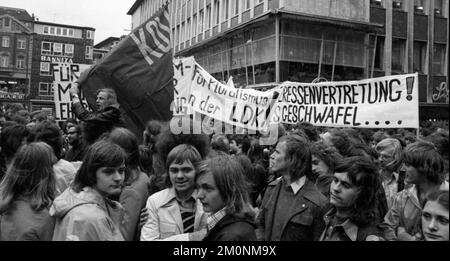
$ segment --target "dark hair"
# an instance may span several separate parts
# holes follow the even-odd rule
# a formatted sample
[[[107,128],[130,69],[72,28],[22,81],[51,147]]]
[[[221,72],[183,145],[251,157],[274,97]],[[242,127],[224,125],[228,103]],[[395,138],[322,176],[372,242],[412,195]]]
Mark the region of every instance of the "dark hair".
[[[55,124],[49,121],[45,121],[41,123],[36,125],[34,131],[35,136],[35,140],[33,140],[37,142],[41,141],[46,143],[51,146],[55,154],[58,159],[61,159],[62,155],[63,141],[62,133],[59,127]]]
[[[351,146],[353,143],[347,133],[342,130],[336,129],[332,129],[328,131],[330,133],[331,137],[331,142],[333,145],[338,151],[342,156],[347,157],[351,155],[350,150]]]
[[[404,163],[413,167],[416,168],[419,173],[425,176],[426,179],[434,184],[441,184],[444,180],[443,174],[444,170],[444,161],[442,157],[434,145],[431,143],[423,141],[420,141],[415,143],[408,145],[404,151]]]
[[[54,199],[56,191],[56,185],[55,176],[53,172],[53,152],[51,146],[41,142],[39,143],[31,143],[20,148],[12,163],[8,169],[5,176],[0,185],[0,214],[8,211],[13,201],[23,197],[30,201],[32,209],[36,211],[40,211],[46,208],[49,208]]]
[[[291,180],[294,181],[304,176],[308,177],[311,181],[314,179],[312,171],[312,158],[311,149],[310,143],[306,139],[296,135],[292,135],[288,136],[285,136],[279,139],[279,143],[286,142],[286,157],[291,161],[290,172]]]
[[[364,226],[374,221],[376,217],[376,209],[378,205],[377,199],[378,193],[382,186],[380,178],[377,172],[378,170],[374,162],[364,157],[352,157],[346,158],[339,164],[335,170],[336,173],[347,173],[349,181],[355,186],[361,189],[358,196],[354,203],[354,212],[351,218],[352,222],[359,226]]]
[[[229,141],[227,137],[223,135],[214,135],[211,142],[211,148],[216,151],[219,151],[224,152],[228,154],[230,151],[230,145]]]
[[[439,190],[433,192],[428,195],[427,195],[426,199],[423,204],[422,209],[424,208],[428,201],[436,202],[442,206],[446,209],[449,210],[449,191],[447,190]]]
[[[304,122],[298,123],[296,127],[308,136],[309,141],[314,142],[318,141],[320,138],[319,133],[316,127],[310,123]]]
[[[221,155],[214,158],[207,159],[199,164],[198,163],[196,180],[207,173],[212,173],[215,182],[223,201],[225,202],[226,213],[233,216],[253,220],[256,214],[252,210],[249,200],[248,189],[244,174],[244,170],[238,160],[228,155]]]
[[[30,135],[30,133],[26,126],[18,124],[13,124],[15,125],[4,128],[1,133],[1,139],[0,137],[2,152],[8,161],[11,159],[22,145],[23,141]]]
[[[112,132],[105,135],[106,140],[118,145],[127,153],[125,177],[125,182],[132,183],[137,177],[132,177],[132,172],[140,171],[139,167],[140,167],[139,151],[138,140],[136,136],[129,130],[125,128],[114,128]]]
[[[378,158],[378,153],[375,149],[370,147],[364,143],[356,143],[349,145],[348,154],[347,156],[350,157],[356,156],[360,156],[362,155],[369,159],[373,161],[376,161]]]
[[[118,145],[108,141],[104,140],[100,140],[89,147],[89,148],[83,160],[83,163],[75,177],[74,181],[72,185],[73,190],[78,193],[82,191],[86,187],[93,187],[97,183],[96,176],[96,171],[103,167],[118,167],[125,163],[127,158],[126,152]]]

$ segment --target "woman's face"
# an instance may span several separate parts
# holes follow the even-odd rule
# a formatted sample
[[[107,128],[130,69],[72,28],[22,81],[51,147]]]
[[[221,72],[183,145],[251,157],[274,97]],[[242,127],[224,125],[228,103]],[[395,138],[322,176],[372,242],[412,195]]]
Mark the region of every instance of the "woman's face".
[[[449,241],[449,210],[445,208],[436,201],[428,201],[425,206],[422,213],[422,228],[424,236],[426,241]]]

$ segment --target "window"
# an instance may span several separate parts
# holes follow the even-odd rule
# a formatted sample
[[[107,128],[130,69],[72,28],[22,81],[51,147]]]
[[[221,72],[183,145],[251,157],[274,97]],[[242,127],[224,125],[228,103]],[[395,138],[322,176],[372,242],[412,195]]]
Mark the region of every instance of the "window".
[[[404,72],[405,56],[405,51],[406,41],[401,39],[393,39],[392,48],[392,70],[395,71],[399,71]]]
[[[229,16],[229,5],[230,1],[229,3],[230,0],[224,0],[223,9],[223,21],[224,21],[228,20]]]
[[[50,27],[50,33],[51,35],[55,35],[55,29],[57,28],[53,27]]]
[[[41,55],[51,55],[52,51],[51,50],[51,43],[49,42],[42,42]]]
[[[18,43],[17,46],[18,44],[17,48],[20,49],[25,49],[26,47],[26,40],[24,39],[18,39]]]
[[[399,10],[403,10],[403,6],[404,6],[403,0],[394,0],[392,4],[393,4],[393,9]]]
[[[443,0],[434,0],[435,2],[435,7],[434,11],[436,16],[444,16],[444,4]]]
[[[56,55],[62,55],[63,51],[63,44],[61,43],[53,43],[53,54]]]
[[[427,43],[425,42],[415,41],[414,44],[413,64],[413,71],[416,72],[425,73],[426,69],[426,61]]]
[[[204,17],[204,12],[202,9],[199,13],[198,29],[198,33],[200,34],[203,33]]]
[[[4,22],[4,26],[6,27],[10,27],[10,19],[11,18],[5,17]]]
[[[186,28],[186,41],[189,41],[191,38],[191,20],[192,19],[188,18]]]
[[[0,67],[6,68],[9,67],[9,55],[7,54],[2,54],[0,57]]]
[[[54,83],[45,83],[41,82],[40,84],[39,82],[39,96],[52,96],[54,95],[53,84]]]
[[[7,36],[3,36],[2,39],[2,47],[9,47],[10,45],[10,38]]]
[[[414,0],[414,11],[417,13],[422,13],[423,15],[425,9],[424,8],[424,0]]]
[[[87,33],[86,38],[89,39],[94,39],[94,31],[88,30],[85,32]]]
[[[71,37],[75,36],[74,35],[74,29],[68,29],[68,35]]]
[[[196,37],[197,35],[197,15],[196,13],[193,17],[193,27],[192,38]]]
[[[239,3],[240,5],[240,0],[233,0],[234,2],[232,8],[232,12],[233,16],[235,16],[239,14],[239,10],[240,8]]]
[[[91,46],[86,46],[85,60],[86,59],[93,59],[93,47]]]
[[[206,20],[205,22],[206,26],[206,30],[210,29],[211,27],[211,20],[212,16],[211,11],[211,5],[208,5],[206,9]]]
[[[62,33],[63,36],[67,36],[68,35],[68,31],[67,28],[63,28]]]
[[[445,56],[446,48],[445,44],[434,44],[434,48],[433,52],[434,56],[433,63],[433,74],[436,75],[445,75]]]
[[[49,34],[49,27],[48,26],[44,26],[44,34]]]
[[[245,3],[244,10],[247,10],[251,8],[250,3],[251,5],[250,1],[252,0],[245,0]]]
[[[65,44],[65,55],[69,56],[73,56],[74,50],[74,45],[72,44]]]
[[[50,75],[50,63],[48,62],[41,62],[40,67],[40,71],[41,75],[47,76]]]
[[[371,1],[371,5],[382,7],[382,0],[371,0],[370,3]]]
[[[214,3],[214,12],[215,18],[213,22],[213,26],[218,25],[220,22],[220,2],[217,0],[215,0]]]
[[[62,35],[62,28],[58,27],[56,29],[56,35]]]
[[[17,57],[16,64],[17,69],[25,69],[25,57],[21,55]]]

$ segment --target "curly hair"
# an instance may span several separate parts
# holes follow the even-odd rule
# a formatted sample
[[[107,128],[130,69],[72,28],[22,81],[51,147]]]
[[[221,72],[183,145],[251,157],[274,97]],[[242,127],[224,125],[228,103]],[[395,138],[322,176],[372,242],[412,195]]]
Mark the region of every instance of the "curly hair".
[[[311,151],[312,155],[316,156],[318,158],[324,162],[329,168],[331,173],[334,173],[335,169],[340,162],[341,162],[343,158],[335,148],[331,146],[327,146],[323,141],[319,141],[312,144]]]

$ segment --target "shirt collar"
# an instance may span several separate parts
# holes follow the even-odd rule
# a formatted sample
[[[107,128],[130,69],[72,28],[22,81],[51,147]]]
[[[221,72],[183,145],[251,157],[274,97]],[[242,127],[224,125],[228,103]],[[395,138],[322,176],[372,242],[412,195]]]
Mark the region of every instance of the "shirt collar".
[[[296,181],[290,184],[290,186],[292,189],[295,195],[297,195],[300,190],[302,189],[306,182],[306,176],[304,176],[302,177]]]
[[[207,220],[208,226],[208,231],[211,231],[226,215],[226,210],[224,207],[223,209],[213,214],[211,214],[209,215]]]
[[[342,227],[345,233],[349,238],[353,242],[357,241],[358,226],[353,223],[350,219],[348,219],[343,223],[336,226],[338,226]],[[336,209],[332,208],[327,214],[325,214],[324,218],[326,225],[327,229],[330,229],[329,225],[330,225],[331,220],[335,217],[336,213]]]

